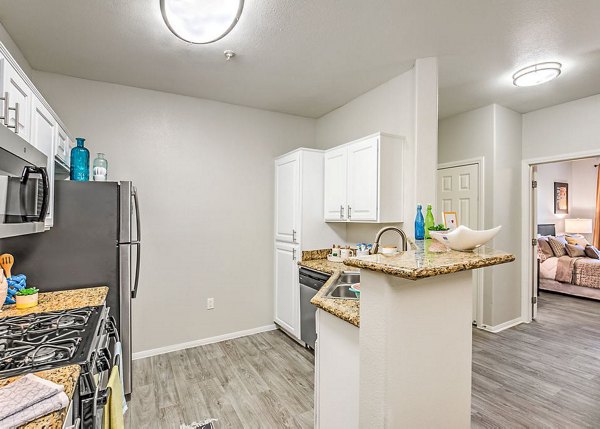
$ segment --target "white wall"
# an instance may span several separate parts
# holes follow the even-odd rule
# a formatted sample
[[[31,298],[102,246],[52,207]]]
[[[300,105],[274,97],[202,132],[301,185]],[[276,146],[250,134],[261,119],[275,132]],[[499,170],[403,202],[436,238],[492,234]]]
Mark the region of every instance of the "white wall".
[[[315,120],[188,97],[37,72],[33,77],[40,90],[75,135],[85,137],[93,157],[98,150],[107,154],[110,180],[133,180],[139,191],[144,237],[140,291],[133,307],[133,347],[136,352],[258,327],[273,323],[273,158],[297,147],[313,145],[315,135]],[[215,297],[215,310],[206,311],[207,297]]]
[[[552,163],[537,165],[537,172],[538,191],[537,200],[537,223],[555,223],[557,233],[564,233],[564,219],[571,218],[595,219],[595,203],[596,193],[597,171],[594,165],[598,164],[600,158],[587,158],[579,160]],[[554,182],[564,182],[569,184],[569,214],[554,214]],[[591,234],[587,234],[585,238],[591,239]]]
[[[591,151],[600,156],[600,94],[585,98],[524,114],[523,119],[523,141],[522,158],[527,159],[563,155],[567,156],[575,153]]]
[[[493,326],[518,318],[521,312],[520,291],[520,239],[521,221],[520,204],[521,132],[522,128],[521,115],[498,105],[491,105],[441,120],[439,124],[439,136],[438,159],[440,163],[454,162],[483,157],[484,171],[484,228],[491,228],[500,224],[504,228],[491,244],[493,247],[513,253],[517,256],[517,261],[510,264],[484,269],[483,300],[483,324]]]

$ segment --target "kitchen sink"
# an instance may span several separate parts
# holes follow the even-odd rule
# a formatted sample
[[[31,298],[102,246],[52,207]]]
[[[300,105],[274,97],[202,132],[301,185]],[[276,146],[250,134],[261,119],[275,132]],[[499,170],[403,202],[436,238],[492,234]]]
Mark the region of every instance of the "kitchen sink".
[[[343,299],[358,300],[354,292],[350,290],[351,285],[360,282],[360,274],[352,272],[343,272],[340,276],[336,282],[330,287],[326,295],[327,298]]]

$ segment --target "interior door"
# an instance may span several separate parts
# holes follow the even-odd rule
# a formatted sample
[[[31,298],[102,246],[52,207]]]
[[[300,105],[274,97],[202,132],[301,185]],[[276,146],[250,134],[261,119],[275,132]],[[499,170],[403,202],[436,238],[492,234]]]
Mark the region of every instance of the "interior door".
[[[276,242],[275,249],[275,322],[277,323],[291,334],[299,338],[299,289],[298,278],[299,272],[297,262],[298,246],[290,243],[284,243]]]
[[[299,231],[297,227],[299,202],[299,153],[294,153],[278,160],[277,159],[275,167],[275,206],[276,210],[275,217],[275,240],[293,243],[297,241]]]
[[[378,160],[379,140],[378,136],[373,138],[354,143],[348,146],[348,201],[347,216],[349,221],[377,221],[378,205],[378,185],[379,169]]]
[[[326,152],[324,158],[324,217],[325,221],[345,221],[347,217],[347,146],[343,146]]]
[[[481,209],[479,201],[479,164],[469,164],[458,166],[438,169],[438,188],[437,192],[438,198],[437,207],[438,213],[434,214],[439,223],[443,222],[442,212],[453,211],[457,213],[457,220],[459,225],[464,225],[473,229],[479,229],[479,214]],[[472,309],[473,321],[476,325],[478,322],[479,284],[481,281],[482,274],[481,270],[473,270],[473,305]]]
[[[539,271],[538,273],[537,243],[537,239],[535,239],[537,235],[537,167],[533,165],[530,169],[531,197],[530,199],[531,203],[530,211],[531,215],[530,238],[532,241],[532,250],[531,261],[533,262],[532,273],[532,298],[531,302],[532,308],[532,318],[536,320],[538,309],[538,279]]]

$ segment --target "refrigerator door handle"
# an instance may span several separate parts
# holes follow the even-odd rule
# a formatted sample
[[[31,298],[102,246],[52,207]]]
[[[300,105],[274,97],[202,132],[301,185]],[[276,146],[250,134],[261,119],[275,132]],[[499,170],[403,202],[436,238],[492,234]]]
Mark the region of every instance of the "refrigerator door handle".
[[[137,189],[138,188],[134,187],[132,189],[132,193],[135,211],[136,219],[136,225],[137,233],[136,240],[137,242],[141,242],[141,222],[140,218],[139,201],[138,196]]]
[[[139,284],[140,265],[141,251],[141,243],[137,242],[130,244],[137,247],[136,264],[135,274],[134,287],[131,293],[132,298],[136,298]]]

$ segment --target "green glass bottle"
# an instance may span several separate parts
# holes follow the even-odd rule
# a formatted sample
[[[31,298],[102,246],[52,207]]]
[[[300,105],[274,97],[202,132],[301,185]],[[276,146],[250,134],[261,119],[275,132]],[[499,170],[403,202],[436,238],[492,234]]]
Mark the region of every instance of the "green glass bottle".
[[[435,226],[435,222],[434,219],[432,212],[432,206],[433,205],[429,204],[427,206],[427,210],[425,218],[425,237],[426,239],[430,239],[431,237],[429,232],[429,228]]]

